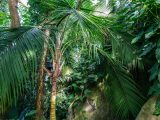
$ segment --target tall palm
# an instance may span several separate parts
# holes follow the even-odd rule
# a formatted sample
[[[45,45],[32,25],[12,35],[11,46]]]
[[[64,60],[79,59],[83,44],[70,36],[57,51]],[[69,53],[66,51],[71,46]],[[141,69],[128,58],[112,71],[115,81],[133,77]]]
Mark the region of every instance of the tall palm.
[[[37,97],[38,104],[37,105],[37,111],[42,114],[41,110],[42,109],[38,107],[41,106],[42,101],[41,98],[43,92],[41,91],[43,87],[44,72],[43,67],[45,63],[45,59],[47,51],[47,44],[43,42],[45,41],[48,42],[47,33],[46,31],[46,37],[43,32],[37,29],[33,29],[32,27],[20,27],[20,22],[18,10],[18,1],[16,0],[8,0],[9,10],[11,18],[11,29],[5,30],[7,29],[2,30],[1,33],[1,47],[2,51],[1,55],[3,56],[2,53],[5,54],[4,51],[9,51],[9,55],[11,55],[12,56],[8,48],[12,48],[11,52],[15,52],[12,54],[18,54],[17,52],[20,52],[18,56],[17,59],[13,60],[11,59],[13,63],[14,64],[18,65],[14,67],[21,66],[21,68],[15,68],[11,69],[14,71],[14,69],[19,70],[14,73],[12,73],[10,77],[13,77],[12,79],[8,77],[8,79],[15,80],[12,82],[16,82],[14,77],[18,77],[17,78],[22,82],[16,83],[20,85],[20,87],[12,86],[12,89],[17,92],[16,93],[11,90],[8,88],[6,88],[6,93],[5,92],[3,98],[1,98],[1,101],[2,113],[5,106],[8,106],[7,103],[12,104],[11,102],[13,102],[11,100],[16,103],[17,97],[19,95],[18,89],[21,89],[21,86],[23,89],[23,80],[34,79],[34,77],[26,77],[31,75],[35,76],[36,71],[39,71],[38,84],[38,93],[39,93]],[[41,53],[43,49],[42,57],[39,53],[39,57],[34,55],[38,54],[37,50]],[[39,61],[41,60],[40,65],[36,65],[35,63]],[[39,68],[39,70],[35,69],[34,71],[30,71],[35,67]],[[23,48],[17,49],[20,45],[22,48],[24,44],[25,49]],[[38,41],[36,42],[37,44],[36,45],[32,42],[33,40]],[[15,99],[10,99],[13,94],[14,98]],[[28,70],[27,76],[23,76],[26,74],[27,70]],[[4,79],[7,79],[3,76],[0,76]],[[9,93],[11,92],[10,97],[7,93]],[[22,78],[21,79],[18,75],[21,75]],[[5,89],[3,87],[7,87],[3,85],[2,90],[3,89]],[[33,64],[34,65],[30,66],[32,62]],[[30,63],[28,64],[28,59]],[[13,62],[13,61],[17,61],[17,63],[15,62]],[[13,85],[13,83],[11,83],[9,84]],[[44,43],[44,46],[41,45]],[[22,72],[22,76],[21,74],[20,72]],[[7,1],[3,1],[6,2],[7,4]],[[10,71],[7,72],[11,73]],[[19,90],[20,91],[22,92],[22,90]],[[37,46],[38,48],[38,49],[36,48]],[[17,75],[16,75],[15,73],[17,73]],[[5,100],[8,99],[8,101]],[[6,41],[4,40],[7,39]],[[26,66],[27,63],[28,65]],[[34,47],[34,51],[33,49]]]

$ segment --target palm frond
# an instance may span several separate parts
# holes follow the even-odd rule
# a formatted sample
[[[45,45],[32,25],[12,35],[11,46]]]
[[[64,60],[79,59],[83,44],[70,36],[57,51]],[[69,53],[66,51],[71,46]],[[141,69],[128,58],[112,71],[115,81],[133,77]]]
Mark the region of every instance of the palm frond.
[[[131,63],[134,60],[138,58],[138,56],[136,54],[136,47],[132,45],[131,44],[131,39],[134,38],[130,35],[125,33],[121,33],[114,30],[108,29],[108,33],[110,36],[112,48],[112,56],[115,57],[121,61],[125,64],[127,63]],[[128,37],[125,37],[126,36]]]
[[[119,118],[125,119],[129,117],[129,113],[130,113],[134,116],[136,116],[140,109],[144,99],[140,93],[136,86],[136,83],[133,81],[131,76],[127,71],[122,65],[111,58],[107,53],[102,50],[99,50],[102,55],[106,58],[106,72],[108,75],[106,83],[109,85],[107,91],[110,99],[110,103],[111,103],[116,114],[116,117],[121,117]]]
[[[68,21],[66,25],[66,28],[64,36],[63,44],[65,44],[69,42],[70,41],[74,41],[69,43],[82,44],[85,45],[82,47],[87,47],[89,49],[89,53],[95,56],[97,55],[94,55],[98,52],[95,53],[96,49],[94,48],[99,48],[103,46],[104,41],[106,33],[104,28],[105,28],[106,23],[109,24],[111,23],[111,21],[107,19],[95,16],[93,14],[87,13],[83,11],[76,11],[76,9],[73,13],[68,16]],[[71,45],[73,44],[69,44]]]
[[[37,28],[27,27],[20,27],[22,28],[4,30],[0,31],[0,86],[0,112],[4,112],[6,108],[6,106],[8,106],[12,104],[16,104],[16,101],[19,95],[23,92],[24,88],[24,87],[28,81],[33,82],[36,78],[37,69],[39,61],[40,56],[41,58],[41,53],[43,49],[43,45],[45,41],[44,37],[46,37],[42,31]]]

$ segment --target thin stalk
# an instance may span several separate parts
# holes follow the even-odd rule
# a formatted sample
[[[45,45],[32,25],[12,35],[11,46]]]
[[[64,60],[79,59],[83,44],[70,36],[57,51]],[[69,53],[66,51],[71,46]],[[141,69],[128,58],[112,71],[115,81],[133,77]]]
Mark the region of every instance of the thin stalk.
[[[48,39],[49,41],[48,37],[50,36],[50,31],[47,29],[46,28],[45,33],[47,37],[45,42],[44,43],[44,48],[41,60],[39,71],[38,87],[37,95],[36,104],[36,112],[37,110],[36,115],[36,120],[42,120],[44,118],[43,111],[43,102],[44,90],[44,86],[45,70],[44,71],[46,60],[48,48]]]
[[[54,65],[53,63],[54,73],[52,77],[52,84],[51,99],[51,103],[50,116],[50,120],[56,120],[56,100],[57,84],[57,80],[59,76],[61,71],[60,69],[61,53],[61,49],[60,51],[61,45],[61,35],[63,34],[58,33],[57,38],[55,49],[55,53],[53,61]]]

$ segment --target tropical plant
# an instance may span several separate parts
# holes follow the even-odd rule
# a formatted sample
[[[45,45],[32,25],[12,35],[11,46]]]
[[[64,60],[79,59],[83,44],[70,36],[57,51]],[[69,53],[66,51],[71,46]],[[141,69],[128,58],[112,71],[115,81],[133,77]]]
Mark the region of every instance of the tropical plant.
[[[1,31],[0,46],[1,44],[1,60],[0,64],[1,68],[0,74],[1,72],[0,78],[1,76],[1,98],[1,106],[3,111],[3,106],[9,105],[16,102],[17,96],[21,93],[24,88],[25,84],[28,79],[32,79],[33,80],[35,79],[35,75],[38,64],[38,59],[40,59],[41,55],[41,51],[43,50],[44,36],[43,32],[40,30],[36,28],[32,28],[30,27],[26,28],[21,28]]]
[[[159,13],[160,2],[157,0],[145,0],[143,1],[139,0],[135,0],[137,1],[128,2],[122,9],[118,11],[118,23],[123,23],[120,28],[124,31],[122,32],[128,32],[128,33],[133,35],[134,37],[131,42],[133,44],[137,46],[138,50],[139,58],[143,60],[146,65],[146,68],[150,76],[148,79],[152,85],[150,85],[149,95],[159,95],[159,48],[159,30],[160,26],[159,21],[160,18]],[[155,114],[158,115],[160,114],[159,111],[159,105],[157,103]],[[156,102],[159,103],[159,100]]]

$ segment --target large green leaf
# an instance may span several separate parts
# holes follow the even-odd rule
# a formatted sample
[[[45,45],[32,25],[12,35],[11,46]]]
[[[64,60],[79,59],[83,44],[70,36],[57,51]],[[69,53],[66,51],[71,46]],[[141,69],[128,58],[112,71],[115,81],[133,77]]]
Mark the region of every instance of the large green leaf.
[[[107,53],[102,50],[100,50],[100,53],[105,57],[107,62],[106,69],[108,75],[107,79],[107,83],[109,84],[108,94],[110,99],[110,103],[111,103],[115,112],[116,116],[121,118],[125,119],[128,117],[129,113],[132,113],[133,116],[136,116],[138,113],[141,107],[143,102],[143,98],[141,94],[138,89],[137,90],[136,84],[132,79],[132,78],[125,68],[119,63],[112,59]]]
[[[20,27],[22,28],[15,29],[11,29],[1,30],[0,33],[0,112],[4,112],[6,108],[6,106],[8,106],[12,104],[16,104],[16,101],[18,97],[23,91],[27,82],[30,81],[35,82],[37,70],[39,59],[41,57],[41,53],[43,49],[44,40],[45,36],[43,32],[37,28],[27,27]]]

